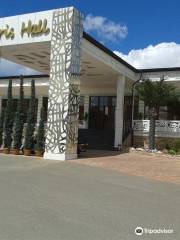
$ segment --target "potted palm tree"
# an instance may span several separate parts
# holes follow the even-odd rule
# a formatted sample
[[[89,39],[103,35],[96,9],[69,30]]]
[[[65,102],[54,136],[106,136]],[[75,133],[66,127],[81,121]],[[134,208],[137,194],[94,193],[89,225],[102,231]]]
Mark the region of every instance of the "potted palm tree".
[[[150,122],[149,133],[149,151],[153,152],[154,151],[156,150],[155,139],[155,122],[158,118],[160,105],[161,106],[167,106],[170,101],[173,100],[173,101],[178,99],[178,98],[175,92],[175,87],[170,84],[168,84],[164,81],[164,77],[159,81],[152,81],[148,79],[141,82],[136,86],[136,89],[139,96],[140,100],[144,101],[146,107],[147,105],[148,109],[148,113]]]

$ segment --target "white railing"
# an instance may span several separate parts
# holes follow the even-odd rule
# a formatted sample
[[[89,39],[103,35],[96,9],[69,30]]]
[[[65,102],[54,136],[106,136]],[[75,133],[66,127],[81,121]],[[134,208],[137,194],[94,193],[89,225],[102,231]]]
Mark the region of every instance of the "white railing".
[[[134,120],[133,123],[133,130],[136,131],[145,132],[149,132],[149,120]]]
[[[174,121],[168,120],[156,120],[156,136],[167,137],[179,137],[180,139],[180,121],[172,120]],[[149,131],[149,120],[134,120],[133,123],[134,135],[139,135],[139,136],[143,135],[147,135]]]

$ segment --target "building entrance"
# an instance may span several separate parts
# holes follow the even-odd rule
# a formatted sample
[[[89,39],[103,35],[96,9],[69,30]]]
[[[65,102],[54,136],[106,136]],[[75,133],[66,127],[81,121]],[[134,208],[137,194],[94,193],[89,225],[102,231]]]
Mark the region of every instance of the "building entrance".
[[[112,96],[93,96],[91,97],[90,98],[89,119],[89,128],[94,129],[114,129],[115,121],[115,111],[116,101],[116,97]]]

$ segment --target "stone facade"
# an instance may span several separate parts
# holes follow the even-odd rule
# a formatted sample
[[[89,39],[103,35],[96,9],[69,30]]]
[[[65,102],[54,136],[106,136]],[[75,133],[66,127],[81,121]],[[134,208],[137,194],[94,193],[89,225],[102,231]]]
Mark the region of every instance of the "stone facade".
[[[160,137],[156,137],[156,146],[158,150],[162,150],[166,148],[168,144],[168,146],[173,146],[176,141],[180,141],[180,139],[178,138],[170,138]],[[148,136],[134,136],[134,147],[140,147],[147,148],[148,146]]]

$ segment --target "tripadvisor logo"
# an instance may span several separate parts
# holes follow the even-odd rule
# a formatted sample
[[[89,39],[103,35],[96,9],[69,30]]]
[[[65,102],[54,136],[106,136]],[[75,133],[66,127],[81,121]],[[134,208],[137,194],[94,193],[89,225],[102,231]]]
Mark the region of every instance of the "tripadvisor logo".
[[[139,235],[143,235],[143,228],[141,227],[136,227],[135,232],[135,234],[141,236]]]
[[[155,229],[149,228],[136,227],[135,230],[135,234],[139,236],[143,235],[144,234],[171,234],[175,231],[173,229],[165,228],[159,228]]]

